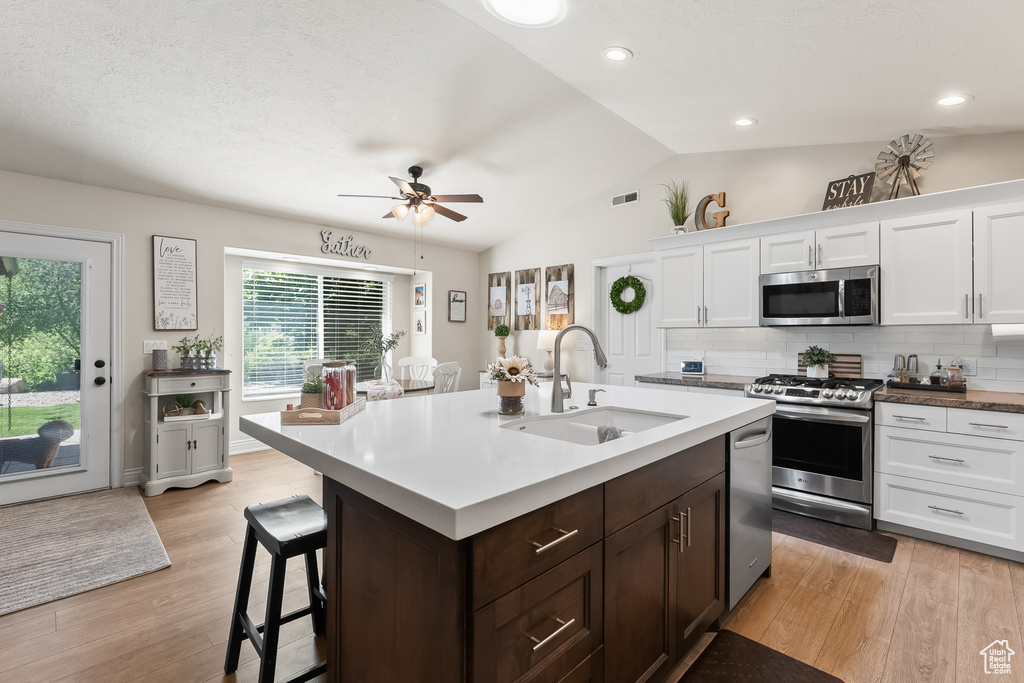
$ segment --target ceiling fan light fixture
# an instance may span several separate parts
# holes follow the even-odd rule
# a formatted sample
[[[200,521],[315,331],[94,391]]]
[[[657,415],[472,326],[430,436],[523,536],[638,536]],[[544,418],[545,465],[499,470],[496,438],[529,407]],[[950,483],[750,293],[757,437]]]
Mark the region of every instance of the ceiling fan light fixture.
[[[391,211],[395,218],[401,223],[408,214],[410,208],[408,204],[396,205],[398,206],[393,207]]]
[[[567,0],[482,0],[485,7],[491,14],[505,22],[517,26],[531,28],[543,28],[555,25],[564,19],[568,12]]]
[[[416,207],[416,210],[414,216],[414,224],[417,228],[423,226],[430,222],[435,214],[435,210],[431,205],[421,204]]]

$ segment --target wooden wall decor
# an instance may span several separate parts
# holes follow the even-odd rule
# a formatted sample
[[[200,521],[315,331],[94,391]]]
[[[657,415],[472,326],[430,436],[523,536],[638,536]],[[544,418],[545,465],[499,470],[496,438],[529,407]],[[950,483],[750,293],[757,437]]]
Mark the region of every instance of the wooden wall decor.
[[[546,278],[545,296],[547,323],[545,329],[558,330],[574,322],[574,268],[573,263],[559,266],[548,267],[545,274]]]
[[[876,175],[874,171],[860,175],[851,175],[847,177],[829,182],[826,191],[822,211],[851,206],[866,204],[870,202],[873,183]]]
[[[535,330],[540,329],[540,310],[542,281],[540,268],[517,270],[515,276],[516,294],[515,299],[514,330]]]
[[[491,273],[488,277],[487,303],[488,309],[488,330],[493,330],[497,324],[510,324],[509,309],[511,301],[511,272]]]
[[[697,230],[704,230],[713,228],[724,227],[726,218],[731,213],[727,210],[713,213],[713,216],[716,220],[715,225],[708,226],[705,216],[707,205],[713,201],[723,208],[726,206],[726,193],[723,191],[716,194],[710,194],[703,198],[698,204],[694,213],[695,226]]]

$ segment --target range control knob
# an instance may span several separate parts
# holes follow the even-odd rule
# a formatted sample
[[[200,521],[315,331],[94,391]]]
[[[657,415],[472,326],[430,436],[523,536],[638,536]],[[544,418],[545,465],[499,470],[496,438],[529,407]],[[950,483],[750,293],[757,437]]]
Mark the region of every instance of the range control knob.
[[[823,398],[828,399],[832,397],[833,395],[833,390],[831,389],[824,389],[821,394]]]
[[[780,395],[784,393],[784,388],[780,385],[778,385],[773,388],[774,393]]]
[[[758,384],[754,384],[752,387],[752,391],[756,393],[760,393],[763,389],[762,385]]]

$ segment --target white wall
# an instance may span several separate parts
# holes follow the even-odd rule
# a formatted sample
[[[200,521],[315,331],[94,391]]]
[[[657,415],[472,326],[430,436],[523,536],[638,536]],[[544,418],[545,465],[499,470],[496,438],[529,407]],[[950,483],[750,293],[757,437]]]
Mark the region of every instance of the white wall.
[[[232,415],[283,409],[285,401],[241,403],[241,372],[240,297],[231,288],[239,286],[225,265],[225,249],[231,247],[321,257],[320,225],[0,171],[0,219],[125,235],[124,290],[125,327],[124,334],[124,379],[113,378],[119,383],[125,406],[125,469],[142,467],[144,442],[141,375],[151,367],[150,356],[142,354],[144,339],[163,339],[172,344],[189,332],[153,331],[152,270],[152,235],[162,235],[197,239],[199,331],[203,336],[225,334],[226,346],[219,363],[232,371]],[[447,323],[446,294],[448,289],[472,290],[479,279],[477,253],[426,244],[415,266],[431,273],[429,296],[431,316],[428,330],[432,352],[442,360],[456,360],[468,369],[476,366],[478,338],[465,332],[485,325],[482,311],[469,308],[466,323]],[[373,249],[369,263],[400,268],[412,267],[412,241],[336,228],[336,234],[353,234],[356,242]],[[395,328],[411,329],[409,276],[400,279],[406,289],[395,291]],[[233,422],[230,440],[244,439]],[[405,339],[399,353],[415,348]]]
[[[477,293],[484,292],[488,273],[575,263],[575,321],[590,325],[590,259],[649,251],[648,239],[671,234],[672,227],[660,185],[670,178],[677,181],[688,180],[695,200],[720,191],[727,192],[727,226],[820,211],[828,181],[874,170],[875,157],[889,140],[869,143],[681,155],[608,188],[586,188],[586,178],[567,179],[564,192],[581,194],[580,200],[569,210],[554,216],[529,216],[520,232],[481,254]],[[918,182],[923,194],[1024,178],[1024,133],[933,138],[936,159]],[[574,337],[562,345],[570,374],[583,380],[590,378],[590,354],[575,351]],[[508,343],[537,365],[543,362],[544,353],[536,350],[536,332],[513,332]],[[641,201],[616,207],[609,205],[611,196],[639,189]],[[475,328],[484,349],[496,349],[492,335],[483,328]],[[888,195],[889,185],[876,183],[872,201],[883,201]],[[480,312],[485,305],[479,293],[474,306]]]

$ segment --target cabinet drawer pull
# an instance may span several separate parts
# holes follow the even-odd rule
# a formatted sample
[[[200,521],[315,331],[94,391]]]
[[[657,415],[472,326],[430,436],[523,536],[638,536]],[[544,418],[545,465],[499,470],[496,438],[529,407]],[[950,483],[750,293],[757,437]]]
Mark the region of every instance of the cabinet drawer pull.
[[[895,419],[910,420],[919,421],[923,422],[927,419],[923,417],[910,416],[898,415],[892,415]]]
[[[965,513],[961,511],[957,510],[949,509],[936,506],[932,505],[929,505],[928,508],[936,511],[940,511],[954,514],[959,515],[964,515]]]
[[[570,538],[578,533],[578,528],[572,531],[568,531],[558,528],[553,529],[563,535],[548,543],[543,545],[535,541],[530,542],[536,547],[535,554],[539,554]]]
[[[1009,426],[1005,425],[990,424],[970,422],[968,425],[978,427],[983,427],[999,429],[1009,429]]]
[[[534,636],[527,634],[527,637],[535,644],[532,649],[536,651],[545,645],[575,623],[575,619],[573,618],[566,622],[556,617],[552,617],[560,626],[552,633],[542,640],[539,640]]]
[[[960,463],[964,463],[966,460],[961,459],[930,455],[928,457],[931,459],[939,461],[944,461]]]
[[[686,540],[685,547],[691,547],[690,534],[690,516],[691,508],[687,508],[685,513],[681,513],[678,517],[673,516],[671,520],[680,524],[680,534],[679,539],[670,539],[671,542],[679,544],[679,553],[684,552],[683,540]]]

